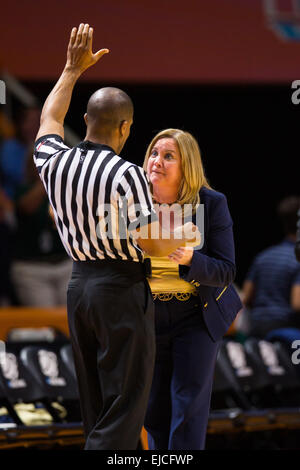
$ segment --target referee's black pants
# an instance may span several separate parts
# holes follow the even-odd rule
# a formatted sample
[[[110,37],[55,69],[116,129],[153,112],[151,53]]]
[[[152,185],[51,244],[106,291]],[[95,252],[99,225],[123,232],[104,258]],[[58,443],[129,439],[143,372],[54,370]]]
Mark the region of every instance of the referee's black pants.
[[[137,446],[146,411],[152,381],[155,353],[154,308],[151,292],[143,270],[143,265],[139,263],[115,260],[109,261],[92,261],[74,262],[72,276],[68,286],[67,303],[70,334],[78,382],[83,423],[86,440],[85,450],[135,450]]]

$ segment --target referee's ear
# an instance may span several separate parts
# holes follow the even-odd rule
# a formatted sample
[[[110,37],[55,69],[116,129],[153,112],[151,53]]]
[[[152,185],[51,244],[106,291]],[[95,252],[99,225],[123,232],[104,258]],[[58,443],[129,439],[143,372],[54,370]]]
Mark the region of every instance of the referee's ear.
[[[84,120],[87,127],[88,124],[88,117],[86,112],[84,115]]]
[[[124,121],[121,121],[119,128],[120,134],[122,137],[126,134],[129,123],[127,120],[122,120]]]

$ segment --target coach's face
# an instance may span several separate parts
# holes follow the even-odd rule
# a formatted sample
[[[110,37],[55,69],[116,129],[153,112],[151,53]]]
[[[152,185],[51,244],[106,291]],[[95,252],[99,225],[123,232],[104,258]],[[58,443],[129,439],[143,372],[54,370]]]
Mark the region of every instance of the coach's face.
[[[160,138],[153,146],[150,153],[147,165],[147,172],[149,180],[152,184],[154,189],[174,188],[175,191],[177,191],[181,183],[183,176],[180,151],[176,142],[173,138]]]

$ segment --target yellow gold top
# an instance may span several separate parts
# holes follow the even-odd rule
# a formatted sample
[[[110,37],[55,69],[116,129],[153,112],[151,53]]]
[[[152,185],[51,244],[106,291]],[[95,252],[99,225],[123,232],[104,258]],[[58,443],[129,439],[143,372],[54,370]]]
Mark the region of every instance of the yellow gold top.
[[[167,257],[151,257],[152,275],[148,280],[151,290],[154,295],[154,298],[158,298],[161,300],[169,300],[175,296],[179,300],[187,300],[191,294],[197,295],[195,287],[190,283],[180,279],[178,265]]]

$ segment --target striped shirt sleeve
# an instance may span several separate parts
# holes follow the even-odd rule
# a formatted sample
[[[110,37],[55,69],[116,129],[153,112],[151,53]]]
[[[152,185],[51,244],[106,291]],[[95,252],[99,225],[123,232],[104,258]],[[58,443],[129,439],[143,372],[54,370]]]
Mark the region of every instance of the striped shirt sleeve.
[[[119,206],[122,210],[123,216],[127,222],[127,230],[134,233],[136,229],[149,224],[154,221],[158,220],[153,204],[152,199],[147,180],[144,170],[136,165],[132,165],[124,174],[118,186],[119,200]]]
[[[40,174],[40,172],[43,166],[52,156],[56,155],[60,152],[69,150],[69,147],[64,144],[62,137],[56,134],[49,134],[39,138],[35,143],[33,156],[35,164]]]

